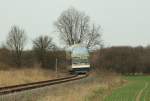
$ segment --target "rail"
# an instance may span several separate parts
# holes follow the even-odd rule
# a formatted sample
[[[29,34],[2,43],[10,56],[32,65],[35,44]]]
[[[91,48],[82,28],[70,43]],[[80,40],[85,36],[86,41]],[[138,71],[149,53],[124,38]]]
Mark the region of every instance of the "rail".
[[[0,95],[4,95],[16,92],[21,92],[22,91],[29,90],[37,88],[39,88],[52,85],[58,84],[71,81],[78,80],[84,78],[88,76],[88,74],[83,74],[85,75],[74,75],[67,77],[56,79],[43,81],[30,83],[17,85],[10,86],[4,87],[0,87]]]

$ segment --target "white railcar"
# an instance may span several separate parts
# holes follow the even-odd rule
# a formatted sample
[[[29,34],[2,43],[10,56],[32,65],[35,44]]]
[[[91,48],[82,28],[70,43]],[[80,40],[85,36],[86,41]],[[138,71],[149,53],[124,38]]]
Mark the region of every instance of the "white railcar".
[[[73,73],[85,73],[89,71],[90,69],[89,54],[88,49],[85,47],[81,45],[74,45],[70,47],[67,49],[66,56],[66,58],[68,66],[69,71]]]

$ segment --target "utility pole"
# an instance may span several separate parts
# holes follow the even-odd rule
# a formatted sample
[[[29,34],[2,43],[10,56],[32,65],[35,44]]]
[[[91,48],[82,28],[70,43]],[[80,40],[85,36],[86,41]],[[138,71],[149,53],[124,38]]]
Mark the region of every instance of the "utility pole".
[[[57,78],[58,76],[58,59],[56,58],[55,68],[56,76]]]

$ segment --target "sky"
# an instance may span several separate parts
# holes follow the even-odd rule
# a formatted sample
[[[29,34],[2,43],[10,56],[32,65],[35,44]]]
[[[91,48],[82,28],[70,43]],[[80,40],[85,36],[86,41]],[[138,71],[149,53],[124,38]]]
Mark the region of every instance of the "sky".
[[[17,25],[24,29],[25,29],[27,36],[28,36],[27,47],[31,47],[32,45],[32,40],[41,35],[48,35],[52,37],[53,37],[53,41],[57,43],[57,45],[62,45],[60,41],[59,40],[59,36],[56,32],[56,28],[54,27],[54,23],[63,11],[71,7],[73,7],[80,11],[85,12],[91,18],[91,22],[102,26],[102,38],[106,47],[113,46],[146,46],[150,44],[150,32],[149,28],[150,24],[150,5],[149,7],[150,1],[148,0],[0,0],[0,43],[4,43],[12,25]]]

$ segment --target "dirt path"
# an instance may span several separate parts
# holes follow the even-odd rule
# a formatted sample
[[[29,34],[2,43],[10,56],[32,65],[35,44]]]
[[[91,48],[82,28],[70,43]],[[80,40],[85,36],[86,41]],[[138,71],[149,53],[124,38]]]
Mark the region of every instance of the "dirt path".
[[[141,89],[136,98],[136,101],[140,101],[141,96],[144,90],[147,88],[148,84],[146,81],[144,88],[142,89]]]

